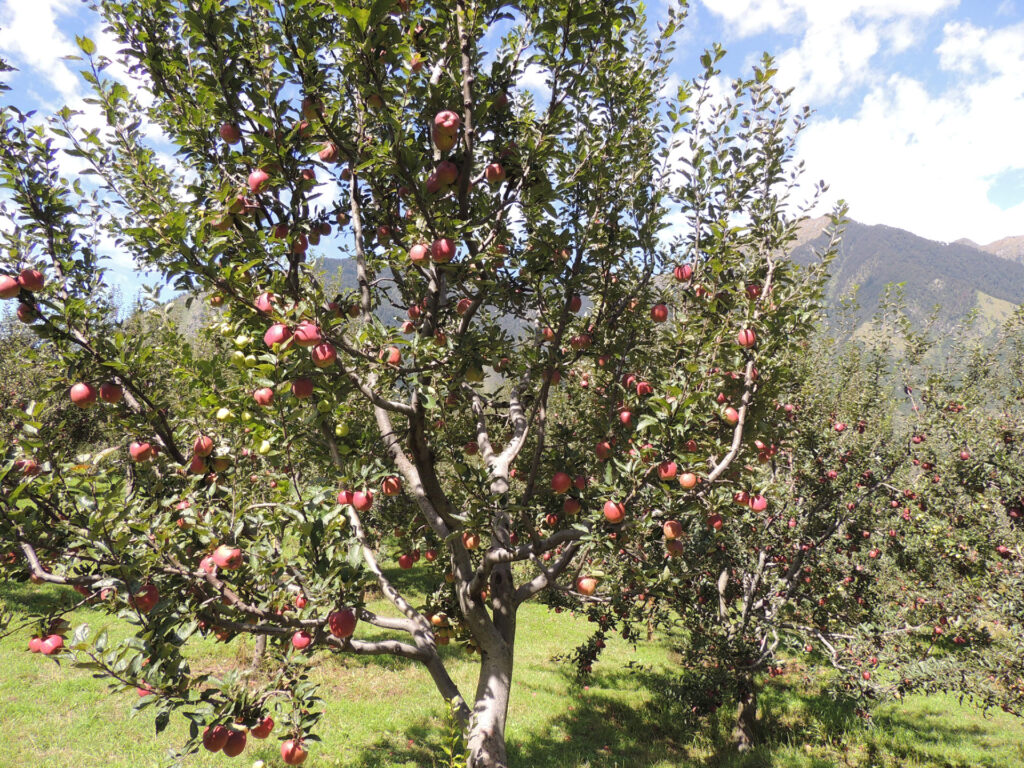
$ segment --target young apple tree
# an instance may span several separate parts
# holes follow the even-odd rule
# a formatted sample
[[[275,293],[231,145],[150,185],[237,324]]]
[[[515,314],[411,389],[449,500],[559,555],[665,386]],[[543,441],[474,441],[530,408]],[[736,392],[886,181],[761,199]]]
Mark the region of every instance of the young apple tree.
[[[733,495],[754,490],[739,461],[752,426],[776,412],[769,396],[791,378],[793,347],[810,332],[829,254],[809,270],[793,265],[787,254],[802,214],[793,141],[807,114],[792,114],[767,57],[751,76],[722,89],[718,46],[702,56],[703,74],[666,97],[667,69],[683,14],[673,9],[653,38],[638,4],[619,0],[235,3],[100,0],[99,7],[122,48],[128,83],[117,80],[91,40],[79,40],[104,127],[84,130],[66,109],[44,125],[10,108],[3,113],[0,176],[10,198],[0,292],[41,339],[33,354],[56,354],[62,364],[52,385],[78,410],[116,423],[119,440],[87,451],[53,438],[39,404],[26,406],[21,444],[8,449],[1,479],[0,524],[6,575],[71,586],[136,624],[136,636],[117,645],[81,626],[65,644],[58,615],[39,620],[35,649],[67,657],[137,691],[162,728],[176,709],[193,722],[189,747],[239,754],[248,738],[279,734],[285,763],[303,762],[320,712],[304,666],[312,650],[398,656],[424,668],[467,730],[470,767],[507,766],[505,731],[514,670],[517,609],[528,600],[603,599],[610,585],[598,565],[631,546],[663,512],[714,499],[694,525],[705,548],[734,523],[719,510]],[[182,294],[211,304],[215,329],[201,345],[163,321],[136,326],[110,312],[100,254],[113,246]],[[181,650],[195,634],[265,636],[277,671],[266,685],[239,671],[218,679],[193,672]],[[438,649],[454,640],[481,658],[475,690],[459,691]],[[406,595],[388,575],[393,566],[419,570],[427,598]],[[344,257],[340,291],[317,258]],[[154,148],[146,133],[174,142],[173,162]],[[366,608],[375,591],[392,606],[387,615]],[[528,70],[544,79],[534,91],[518,88]]]

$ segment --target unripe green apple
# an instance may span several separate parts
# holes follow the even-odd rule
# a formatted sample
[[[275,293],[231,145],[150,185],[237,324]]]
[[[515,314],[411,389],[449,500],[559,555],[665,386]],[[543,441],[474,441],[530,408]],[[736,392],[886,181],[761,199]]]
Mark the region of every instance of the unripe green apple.
[[[327,400],[321,400],[316,404],[316,408],[319,414],[324,414],[328,413],[331,409],[331,405]]]
[[[232,363],[239,367],[244,367],[246,363],[246,357],[244,353],[240,350],[236,350],[232,351],[230,359]]]
[[[220,421],[225,421],[232,418],[232,412],[227,407],[222,407],[215,413],[215,418]]]
[[[335,432],[336,436],[340,437],[344,437],[348,435],[350,430],[348,423],[340,423],[336,425]]]
[[[219,329],[221,334],[226,337],[233,335],[235,331],[233,326],[229,323],[220,323],[220,327]]]
[[[250,422],[253,418],[252,412],[246,410],[242,412],[241,418],[243,422]]]
[[[236,336],[234,340],[234,344],[237,348],[242,349],[251,345],[253,339],[247,335],[241,334]]]
[[[272,447],[269,440],[263,439],[257,448],[258,454],[265,455],[269,453]]]
[[[245,365],[250,368],[255,367],[258,363],[256,356],[251,354],[245,356]]]

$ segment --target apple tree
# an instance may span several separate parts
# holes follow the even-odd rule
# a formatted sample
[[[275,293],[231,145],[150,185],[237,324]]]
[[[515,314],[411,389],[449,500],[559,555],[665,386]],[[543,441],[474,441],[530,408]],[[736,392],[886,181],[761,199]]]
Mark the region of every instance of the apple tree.
[[[793,142],[808,113],[793,113],[766,57],[748,77],[722,87],[717,46],[701,56],[702,74],[670,93],[667,72],[683,13],[674,8],[653,36],[638,4],[616,0],[495,0],[211,3],[101,0],[99,8],[122,49],[118,68],[79,39],[101,128],[84,127],[66,108],[44,123],[8,107],[0,124],[0,178],[8,196],[0,294],[40,339],[30,353],[57,356],[50,385],[86,414],[111,421],[118,439],[83,447],[55,439],[41,404],[26,405],[20,445],[5,447],[0,514],[5,576],[71,586],[135,624],[135,636],[119,645],[80,626],[66,643],[60,616],[41,618],[29,649],[64,656],[138,693],[162,727],[177,710],[192,722],[190,748],[240,754],[248,739],[280,734],[283,761],[300,764],[315,738],[319,699],[304,670],[312,649],[400,657],[425,669],[468,733],[469,766],[507,766],[505,730],[514,669],[517,609],[528,600],[599,601],[627,586],[661,588],[658,573],[609,571],[617,553],[623,563],[668,511],[701,508],[692,539],[717,558],[717,532],[734,528],[724,505],[755,488],[741,466],[751,425],[777,418],[773,397],[794,375],[794,351],[812,328],[831,248],[811,269],[796,266],[787,255],[803,209]],[[210,305],[216,330],[196,343],[151,307],[127,320],[112,311],[101,256],[113,247],[162,277],[184,301]],[[193,672],[182,650],[197,635],[265,637],[277,672],[266,686],[239,671],[218,679]],[[476,690],[459,691],[438,648],[453,642],[480,656]],[[418,570],[431,593],[423,600],[402,592],[388,575],[392,566]],[[343,258],[340,286],[319,258]],[[519,88],[526,73],[542,75],[543,89]],[[375,592],[390,604],[387,614],[366,607]],[[174,144],[173,158],[155,148],[153,135]]]

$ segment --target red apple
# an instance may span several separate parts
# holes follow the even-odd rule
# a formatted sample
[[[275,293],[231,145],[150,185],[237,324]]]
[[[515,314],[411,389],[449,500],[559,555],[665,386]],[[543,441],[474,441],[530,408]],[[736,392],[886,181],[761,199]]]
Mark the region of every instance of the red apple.
[[[333,365],[337,358],[337,354],[333,345],[327,341],[314,347],[311,351],[311,358],[314,365],[319,368],[325,368]]]
[[[294,397],[301,399],[309,398],[313,394],[314,386],[312,380],[306,377],[299,377],[292,382],[291,391]]]
[[[338,492],[337,499],[338,503],[343,506],[351,505],[353,501],[353,495],[352,491],[348,490],[343,490]]]
[[[318,345],[322,342],[322,337],[320,329],[317,325],[309,321],[304,320],[296,327],[294,335],[297,344],[302,347],[310,347]]]
[[[391,476],[384,479],[381,485],[382,493],[386,496],[397,496],[401,491],[401,480],[396,476]]]
[[[458,166],[450,161],[445,160],[438,164],[435,172],[438,180],[442,185],[447,186],[454,184],[458,178],[459,174]]]
[[[500,163],[491,163],[486,166],[485,171],[485,178],[488,183],[493,184],[499,184],[505,180],[506,176],[505,170]]]
[[[600,461],[604,461],[610,457],[612,452],[612,448],[610,443],[606,441],[598,443],[595,447],[595,454]]]
[[[270,734],[275,724],[273,718],[269,716],[266,716],[256,725],[251,728],[250,732],[254,738],[261,739],[267,738]]]
[[[222,750],[228,739],[229,733],[227,728],[221,725],[208,726],[203,732],[202,741],[204,748],[211,752],[217,752]]]
[[[604,503],[603,512],[605,517],[608,522],[613,524],[617,524],[623,521],[625,512],[623,504],[609,500]]]
[[[16,278],[9,275],[0,275],[0,299],[8,299],[15,298],[19,295],[20,287]]]
[[[381,350],[379,358],[389,365],[395,366],[399,365],[401,358],[400,350],[396,346],[391,346]]]
[[[656,304],[651,310],[651,317],[654,322],[659,323],[665,322],[668,318],[669,313],[668,308],[665,304]]]
[[[569,305],[569,310],[574,314],[579,312],[581,308],[582,304],[582,300],[580,294],[575,294],[570,298]]]
[[[768,505],[768,501],[766,497],[762,495],[755,495],[750,498],[749,504],[751,509],[756,512],[762,512],[766,510]]]
[[[197,456],[203,457],[207,457],[213,452],[214,446],[213,440],[209,437],[204,435],[199,435],[194,442],[193,451]]]
[[[453,135],[459,130],[462,121],[456,112],[449,110],[445,110],[436,115],[434,121],[434,126],[437,130],[446,134]]]
[[[409,251],[409,258],[411,262],[417,264],[426,262],[429,255],[429,247],[424,244],[414,244]]]
[[[301,630],[296,632],[292,635],[291,642],[294,648],[298,650],[302,650],[306,648],[311,644],[312,640],[311,636],[306,632]]]
[[[273,347],[273,345],[282,343],[288,340],[292,334],[288,326],[282,323],[275,323],[269,327],[264,336],[264,343],[269,347]]]
[[[249,174],[248,181],[248,187],[253,194],[261,192],[265,185],[270,178],[269,174],[263,169],[256,169]]]
[[[236,124],[225,122],[219,127],[219,134],[221,137],[227,144],[232,145],[238,143],[242,138],[242,134],[240,129]]]
[[[132,459],[136,462],[144,462],[152,458],[154,454],[154,450],[150,443],[146,442],[136,442],[129,444],[129,452]]]
[[[570,488],[572,484],[572,479],[566,472],[556,472],[551,479],[551,487],[554,492],[561,494],[566,493]]]
[[[70,398],[72,403],[83,410],[92,406],[96,401],[98,395],[98,391],[93,385],[82,382],[74,384],[70,389]]]
[[[245,731],[230,729],[228,735],[226,742],[223,748],[223,752],[226,756],[231,757],[237,756],[243,752],[246,745],[247,737]]]
[[[631,425],[632,415],[629,410],[622,410],[619,414],[619,419],[622,425],[627,426]]]
[[[207,574],[212,574],[216,571],[216,566],[211,555],[207,555],[201,559],[199,568]]]
[[[455,255],[456,247],[455,243],[449,238],[441,238],[434,241],[431,247],[431,258],[436,263],[449,263]]]
[[[693,270],[690,264],[677,265],[673,271],[675,279],[680,282],[686,282],[692,278]]]
[[[254,303],[255,308],[262,314],[270,314],[273,310],[273,306],[275,299],[274,293],[264,292],[258,295]]]
[[[675,520],[671,520],[664,523],[663,528],[663,533],[666,539],[672,540],[680,538],[682,536],[683,530],[681,524]]]
[[[467,531],[462,533],[462,541],[466,549],[470,550],[474,550],[479,546],[480,540],[478,535],[474,532]]]
[[[581,505],[579,501],[570,497],[563,502],[563,512],[567,515],[575,515],[580,511]]]
[[[756,335],[753,329],[743,329],[736,335],[737,343],[744,348],[752,348],[756,343]]]
[[[661,463],[658,468],[659,479],[665,482],[669,481],[675,478],[677,473],[677,466],[675,462],[669,460]]]
[[[739,419],[739,412],[734,408],[730,406],[725,409],[723,415],[726,422],[732,425],[736,424]]]
[[[35,308],[32,304],[21,302],[17,308],[16,315],[19,321],[25,324],[30,324],[34,322],[38,319],[38,314]]]
[[[650,383],[645,381],[637,382],[636,389],[637,394],[639,397],[643,397],[650,396],[653,392],[653,388]]]
[[[147,614],[154,608],[159,601],[159,592],[157,587],[152,584],[146,584],[142,590],[131,597],[130,602],[140,613]]]
[[[43,290],[45,283],[45,279],[42,273],[38,270],[30,268],[26,268],[20,272],[17,282],[24,290],[31,292],[38,292]]]
[[[351,504],[358,512],[367,512],[372,506],[374,493],[368,490],[366,491],[357,491],[352,494]]]
[[[404,570],[411,569],[414,563],[413,557],[409,553],[405,553],[399,556],[398,561],[399,567]]]
[[[707,525],[717,531],[723,527],[724,521],[721,515],[715,514],[711,514],[707,519]]]
[[[305,749],[301,739],[290,739],[283,742],[281,746],[281,750],[282,760],[288,765],[298,765],[304,762],[308,755],[308,751]]]
[[[347,638],[352,636],[357,623],[357,619],[355,611],[351,608],[347,608],[333,612],[328,615],[328,626],[332,635],[339,638]]]
[[[44,655],[53,655],[63,648],[63,637],[58,634],[50,634],[41,641],[39,652]]]
[[[227,570],[234,570],[240,567],[242,562],[242,553],[240,549],[224,544],[217,547],[212,554],[212,562],[218,567]]]
[[[103,382],[99,388],[99,398],[110,404],[117,404],[123,399],[123,390],[121,386],[112,382]]]
[[[42,645],[43,639],[38,636],[34,636],[29,640],[28,650],[32,653],[40,653]]]
[[[457,303],[456,307],[456,311],[459,316],[464,315],[468,312],[472,305],[472,300],[468,298],[463,298]]]
[[[254,391],[253,398],[258,405],[266,407],[272,403],[274,394],[273,390],[267,386]]]
[[[576,588],[579,593],[583,595],[589,596],[595,593],[598,583],[594,577],[588,576],[582,576],[576,579]]]

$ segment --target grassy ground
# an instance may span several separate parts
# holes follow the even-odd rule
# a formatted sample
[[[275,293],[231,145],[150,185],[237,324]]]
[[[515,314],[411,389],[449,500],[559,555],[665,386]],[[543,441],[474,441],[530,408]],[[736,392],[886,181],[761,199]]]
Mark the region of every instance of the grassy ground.
[[[727,712],[695,733],[680,727],[672,712],[656,706],[658,674],[671,669],[670,653],[656,643],[636,649],[612,640],[589,686],[579,686],[566,666],[551,660],[588,636],[588,625],[565,614],[557,616],[537,604],[522,608],[509,732],[512,765],[518,768],[750,768],[765,766],[816,768],[836,766],[921,768],[925,766],[1015,768],[1024,767],[1024,726],[1005,715],[986,717],[948,697],[913,698],[900,707],[887,705],[875,712],[873,728],[864,728],[849,710],[802,687],[798,679],[777,678],[762,696],[763,710],[776,733],[773,742],[741,758],[729,752]],[[177,717],[163,734],[155,736],[150,715],[130,716],[135,693],[110,693],[104,682],[26,651],[27,636],[23,633],[0,641],[0,768],[136,768],[166,764],[167,749],[184,742],[186,725]],[[416,667],[386,659],[356,659],[322,655],[316,673],[327,708],[319,730],[324,742],[315,746],[306,765],[324,768],[419,768],[436,765],[443,708],[428,676]],[[17,615],[71,600],[75,593],[61,588],[0,584],[0,600]],[[230,644],[201,643],[191,652],[195,667],[214,671],[247,662],[252,646],[238,639]],[[237,762],[247,766],[262,758],[269,768],[281,765],[276,740],[252,741]],[[467,695],[473,691],[474,658],[455,648],[448,651],[453,675]],[[124,636],[124,627],[101,613],[84,608],[75,614],[72,623],[87,621],[97,631],[106,626],[113,637]],[[231,762],[227,757],[203,753],[189,760],[188,766],[222,766]],[[640,682],[629,664],[643,664],[652,674]]]

